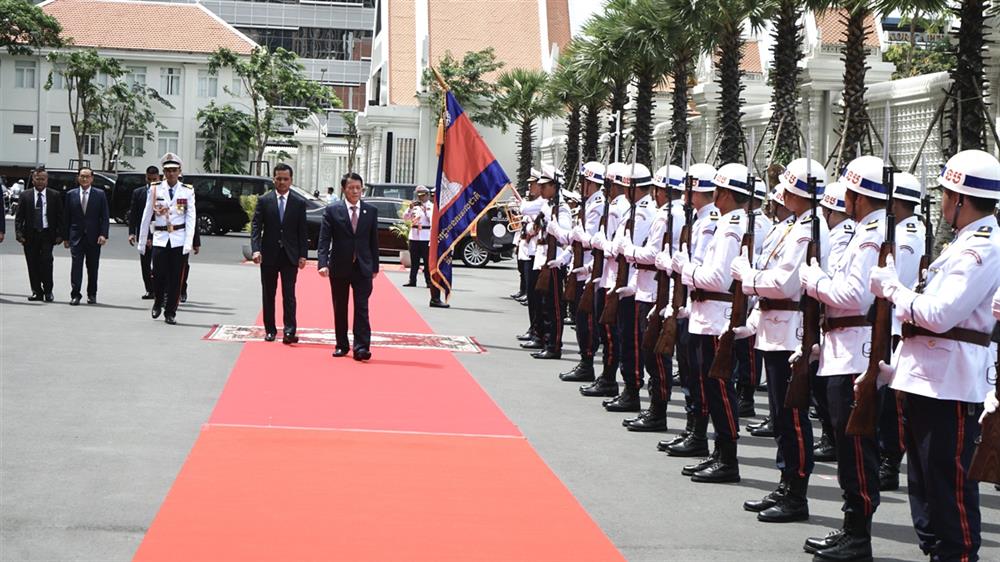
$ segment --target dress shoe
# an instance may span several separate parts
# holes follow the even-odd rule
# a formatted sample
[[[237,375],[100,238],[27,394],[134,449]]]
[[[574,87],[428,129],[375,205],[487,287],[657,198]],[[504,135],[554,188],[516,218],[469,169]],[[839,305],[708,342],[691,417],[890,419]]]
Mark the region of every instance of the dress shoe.
[[[333,357],[342,357],[347,355],[349,351],[347,348],[345,348],[337,347],[332,354]]]
[[[445,309],[450,308],[450,305],[438,299],[433,299],[429,302],[429,306],[433,308],[440,308]]]
[[[649,409],[643,409],[639,411],[637,416],[630,418],[626,418],[622,420],[622,426],[627,428],[630,423],[636,422],[652,414]]]
[[[718,451],[716,450],[709,456],[694,464],[682,466],[682,475],[689,477],[698,472],[712,465],[718,458]]]
[[[655,432],[667,430],[667,419],[665,413],[661,414],[651,414],[630,424],[626,427],[629,431],[640,432]]]
[[[531,331],[529,330],[524,333],[517,336],[516,335],[516,340],[524,342],[525,341],[529,341],[535,338]]]
[[[583,358],[572,370],[559,374],[560,380],[567,382],[590,382],[595,380],[595,375],[593,365],[593,359]]]
[[[372,355],[368,349],[358,349],[353,352],[353,358],[357,361],[366,361],[370,359]]]
[[[774,437],[775,435],[774,429],[770,419],[769,418],[768,423],[756,429],[751,429],[750,432],[751,435],[757,437]]]
[[[97,302],[96,296],[88,296],[87,301],[88,304],[96,304]]]
[[[755,422],[748,423],[746,426],[746,431],[749,432],[755,429],[758,429],[766,425],[770,422],[770,416],[765,416],[762,420]]]
[[[182,293],[180,296],[180,302],[182,303],[186,303],[188,299],[187,295],[186,293]]]
[[[148,292],[139,297],[143,300],[151,300],[155,298],[153,294],[154,293]]]
[[[841,540],[845,534],[845,530],[842,528],[830,532],[824,537],[813,537],[807,538],[804,544],[804,551],[811,554],[815,554],[817,551],[827,549],[831,547]]]
[[[525,296],[524,292],[519,291],[519,292],[509,295],[510,298],[516,300],[521,298]]]
[[[44,302],[53,302],[54,300],[54,295],[50,292],[44,294]]]
[[[814,460],[817,462],[830,462],[836,460],[836,453],[835,448],[829,436],[824,432],[819,440],[814,447]]]
[[[694,482],[709,483],[734,483],[740,481],[740,476],[737,455],[737,447],[736,442],[728,442],[720,441],[716,443],[716,448],[719,454],[717,459],[710,465],[692,474],[691,479]]]
[[[26,299],[29,301],[41,301],[43,300],[43,296],[41,294],[37,293],[33,293]]]
[[[583,385],[579,388],[579,392],[584,396],[591,397],[613,397],[618,395],[618,384],[615,382],[607,382],[604,378],[599,378],[589,385]]]
[[[787,478],[785,494],[779,498],[775,505],[759,512],[757,516],[758,521],[782,523],[808,520],[809,516],[807,495],[808,483],[808,477],[802,478],[793,476]]]
[[[605,404],[604,407],[608,412],[639,412],[641,408],[640,401],[636,392],[626,390],[611,401]]]
[[[557,350],[548,349],[541,351],[530,354],[534,359],[561,359],[561,351]]]
[[[283,336],[282,343],[286,345],[298,343],[299,339],[294,333],[284,333]]]
[[[81,300],[80,297],[72,297],[69,304],[72,306],[76,306],[79,305]]]
[[[521,343],[520,346],[523,349],[531,349],[540,350],[544,348],[543,342],[537,339],[534,339]]]
[[[166,324],[173,325],[177,323],[174,315],[167,315],[166,317],[165,315],[165,320]]]
[[[814,420],[818,420],[819,418],[818,412],[815,406],[810,406],[808,412],[808,418]]]
[[[265,335],[264,341],[268,342],[272,342],[275,341],[276,337],[276,333],[274,332],[267,332]]]
[[[679,443],[667,448],[668,455],[678,457],[704,457],[709,455],[706,436],[708,421],[708,417],[697,416],[694,421],[691,432]]]
[[[884,458],[879,468],[879,479],[880,491],[891,491],[898,490],[899,486],[899,482],[900,462],[889,458]]]
[[[690,434],[694,427],[694,422],[695,418],[689,412],[686,416],[686,426],[683,431],[671,440],[662,440],[657,443],[657,450],[661,452],[666,452],[669,447],[680,443]]]
[[[416,287],[416,283],[414,282],[408,282],[406,283],[405,283],[401,286],[408,287]]]
[[[162,312],[162,308],[159,306],[155,306],[154,304],[154,306],[151,310],[151,316],[154,320],[155,319],[159,318]]]
[[[748,500],[743,503],[744,510],[758,513],[766,509],[773,507],[786,493],[786,483],[783,476],[781,481],[776,489],[769,493],[759,500]]]

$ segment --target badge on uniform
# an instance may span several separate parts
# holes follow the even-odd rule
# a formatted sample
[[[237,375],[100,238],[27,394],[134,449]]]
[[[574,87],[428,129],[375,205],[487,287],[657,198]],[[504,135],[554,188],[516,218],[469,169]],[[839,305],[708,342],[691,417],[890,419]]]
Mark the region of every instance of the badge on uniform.
[[[180,214],[184,214],[186,212],[187,200],[186,198],[178,198],[176,201],[176,206]]]

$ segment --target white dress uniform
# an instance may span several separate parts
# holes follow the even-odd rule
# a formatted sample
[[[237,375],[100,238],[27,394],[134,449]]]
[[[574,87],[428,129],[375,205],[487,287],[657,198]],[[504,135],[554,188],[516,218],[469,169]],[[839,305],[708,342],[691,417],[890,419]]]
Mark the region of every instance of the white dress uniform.
[[[543,230],[539,235],[533,265],[533,269],[539,270],[547,265],[548,257],[547,231]],[[560,230],[567,231],[572,228],[572,213],[568,205],[564,202],[560,200],[557,218],[557,223]],[[564,266],[568,264],[572,258],[572,253],[560,244],[557,250],[555,259],[560,262],[560,266]],[[540,211],[543,217],[543,224],[547,224],[552,220],[553,206],[549,204],[547,199],[545,204]]]
[[[742,238],[748,227],[745,209],[739,208],[720,216],[700,263],[691,262],[684,269],[682,276],[683,283],[695,291],[703,291],[713,293],[729,293],[733,281],[730,265],[734,258],[740,254]],[[728,326],[733,302],[714,300],[692,300],[688,329],[691,334],[718,336],[722,334]]]
[[[679,248],[680,240],[680,233],[683,227],[683,204],[679,204],[679,199],[664,205],[657,212],[646,238],[645,244],[635,247],[626,259],[631,262],[638,264],[642,269],[636,268],[634,279],[630,279],[630,284],[636,288],[636,299],[642,302],[655,302],[657,290],[655,263],[657,254],[663,251],[667,251],[669,257]],[[663,248],[663,238],[668,225],[668,217],[673,214],[673,229],[670,248]],[[648,269],[651,265],[655,269]]]
[[[762,253],[765,242],[771,234],[774,227],[774,222],[758,210],[753,211],[754,219],[754,256],[758,255]]]
[[[583,253],[583,265],[589,269],[591,268],[594,260],[592,252],[586,250],[590,249],[590,239],[600,228],[600,224],[601,220],[604,215],[604,207],[605,199],[603,190],[598,190],[587,199],[586,206],[586,215],[582,222],[583,229],[586,235],[584,240],[580,240],[581,244],[585,251]],[[581,281],[585,281],[589,279],[590,275],[587,271],[577,273],[577,280]],[[569,240],[563,241],[561,239],[561,243],[569,243]]]
[[[696,211],[693,225],[691,231],[690,261],[700,263],[704,256],[720,218],[720,214],[718,209],[714,203],[709,203]]]
[[[915,288],[919,279],[919,265],[924,253],[925,243],[925,230],[918,216],[914,215],[897,223],[895,232],[896,240],[894,257],[897,271],[900,281],[904,287]],[[901,336],[901,323],[898,317],[893,317],[892,335]]]
[[[836,267],[851,241],[852,237],[855,235],[856,227],[855,221],[851,219],[846,219],[830,229],[830,255],[827,261],[831,268],[836,268]]]
[[[628,238],[630,243],[634,246],[644,246],[652,242],[650,238],[658,211],[651,195],[647,194],[638,200],[636,204],[636,215],[633,231]],[[627,285],[637,289],[635,297],[638,302],[654,302],[656,288],[655,271],[641,271],[635,267],[630,267]],[[625,223],[619,225],[615,235],[615,241],[626,237]],[[627,262],[634,263],[631,250],[625,257]],[[662,243],[662,231],[655,242],[657,244]],[[647,290],[641,293],[639,289],[643,287]],[[640,284],[640,275],[644,283]]]
[[[414,241],[429,241],[432,223],[433,210],[434,206],[433,202],[429,200],[421,204],[409,208],[404,215],[404,220],[411,221],[412,226],[410,231],[409,240]]]
[[[152,221],[154,228],[152,245],[156,247],[183,247],[183,253],[188,254],[192,249],[196,225],[195,191],[191,185],[179,182],[174,186],[172,198],[169,184],[165,180],[150,187],[140,225],[139,240],[147,239]],[[158,208],[167,208],[168,212],[164,214],[154,213],[154,206]],[[144,253],[146,248],[145,244],[137,244],[136,246],[140,254]],[[173,231],[168,230],[168,225],[174,225]]]
[[[612,233],[612,238],[617,231],[620,225],[626,221],[630,212],[630,203],[625,195],[621,194],[614,198],[610,204],[608,216],[606,224],[607,232]],[[617,269],[612,262],[611,243],[603,233],[601,232],[597,233],[597,238],[604,238],[603,248],[605,255],[605,265],[599,287],[606,289],[613,289],[616,282]]]
[[[518,251],[518,259],[523,261],[533,259],[536,251],[537,239],[538,238],[534,223],[543,206],[547,204],[546,200],[539,197],[529,201],[526,199],[522,200],[520,207],[520,212],[522,216],[524,234],[526,238],[522,240],[521,244]]]

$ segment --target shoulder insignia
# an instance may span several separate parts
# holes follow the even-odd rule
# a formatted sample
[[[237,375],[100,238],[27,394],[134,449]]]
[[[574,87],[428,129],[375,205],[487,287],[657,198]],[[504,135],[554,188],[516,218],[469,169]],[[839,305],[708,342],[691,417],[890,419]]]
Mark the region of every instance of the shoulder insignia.
[[[865,225],[865,230],[869,231],[877,229],[879,225],[879,221],[878,220],[874,220],[872,221],[871,221]]]
[[[854,230],[854,228],[852,224],[848,223],[846,225],[845,223],[844,230],[847,232],[853,232]]]
[[[993,228],[990,226],[983,226],[978,229],[972,236],[987,238],[991,235]]]
[[[971,249],[967,249],[962,251],[961,255],[968,255],[972,257],[976,261],[978,265],[982,265],[982,258],[978,253]]]
[[[806,236],[808,237],[803,237],[799,238],[797,242],[798,244],[811,242],[810,241],[812,240],[811,236]]]
[[[640,208],[644,208],[648,207],[648,201],[641,201],[637,203],[637,206]]]
[[[804,218],[801,222],[801,224],[809,224],[812,222],[813,218],[812,216]]]
[[[717,221],[720,219],[720,215],[714,212],[711,213],[709,217],[709,220],[715,222],[713,221]]]
[[[870,249],[874,250],[876,252],[880,252],[880,246],[872,242],[868,241],[863,243],[859,246],[859,250]]]
[[[906,226],[906,232],[911,233],[916,233],[918,232],[917,227],[917,225],[913,223],[908,223],[904,226]]]
[[[741,216],[737,215],[733,215],[730,220],[730,224],[740,224],[742,219]]]
[[[915,252],[911,246],[905,244],[900,246],[900,250],[902,251],[903,250],[908,251],[911,255],[915,255]]]
[[[717,218],[720,216],[721,216],[718,210],[711,210],[710,212],[710,216],[713,217]]]
[[[193,188],[192,184],[187,183],[183,183],[184,187],[191,189],[193,189]]]

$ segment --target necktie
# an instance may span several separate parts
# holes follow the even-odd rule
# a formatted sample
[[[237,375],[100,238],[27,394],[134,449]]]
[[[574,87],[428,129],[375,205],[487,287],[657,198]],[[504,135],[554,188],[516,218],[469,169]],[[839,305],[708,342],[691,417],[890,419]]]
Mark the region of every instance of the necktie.
[[[279,222],[283,223],[283,219],[285,211],[285,197],[280,195],[279,200],[279,204],[278,208],[279,214]]]
[[[356,233],[358,223],[357,208],[356,206],[351,206],[351,219],[352,231]]]
[[[34,225],[36,230],[41,231],[43,228],[43,200],[42,196],[40,192],[36,192],[35,220],[35,224]]]
[[[86,213],[88,200],[89,190],[90,189],[84,189],[86,190],[82,190],[82,204],[81,202],[83,212]]]
[[[172,202],[174,195],[174,189],[173,187],[169,187],[169,195]]]

